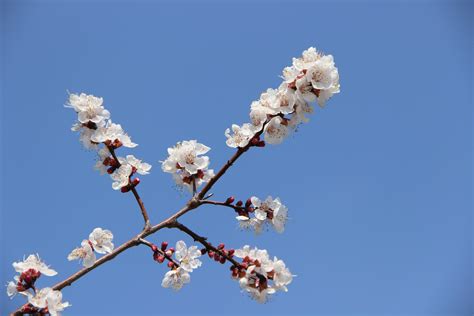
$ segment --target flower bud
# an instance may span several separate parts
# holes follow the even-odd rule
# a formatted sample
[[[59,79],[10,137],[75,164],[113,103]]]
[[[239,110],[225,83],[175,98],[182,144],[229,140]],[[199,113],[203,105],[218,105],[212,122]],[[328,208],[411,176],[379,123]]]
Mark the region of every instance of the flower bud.
[[[245,207],[247,208],[251,206],[252,204],[252,203],[250,198],[246,200]]]
[[[236,206],[240,207],[244,204],[243,203],[240,199],[236,204]]]
[[[140,179],[139,178],[135,178],[132,182],[132,186],[136,186],[140,183]]]
[[[229,196],[225,202],[225,204],[232,204],[234,202],[235,198],[232,196],[230,196],[230,198]]]
[[[224,249],[225,248],[225,244],[224,243],[220,243],[217,248],[220,250]]]
[[[206,248],[202,248],[201,251],[201,255],[204,255],[207,251],[207,249]]]
[[[208,255],[210,259],[211,257],[211,260],[214,256],[216,254],[212,251],[208,251]]]
[[[124,193],[126,193],[130,191],[130,187],[129,186],[125,186],[121,188],[121,192]]]
[[[229,251],[228,249],[228,255],[231,257],[234,255],[235,251],[234,249],[230,249]]]
[[[174,263],[171,261],[169,261],[167,265],[169,268],[173,268],[174,267]]]
[[[261,140],[263,141],[259,141],[256,145],[258,147],[265,147],[265,141]]]
[[[157,246],[153,244],[152,244],[151,248],[153,252],[157,252],[158,250]]]
[[[223,255],[220,259],[220,263],[223,264],[226,262],[226,259]]]
[[[172,254],[173,252],[174,254],[175,250],[172,246],[171,248],[170,246],[169,251],[171,251]]]
[[[165,251],[166,250],[168,246],[168,242],[167,241],[163,241],[161,244],[161,250]]]

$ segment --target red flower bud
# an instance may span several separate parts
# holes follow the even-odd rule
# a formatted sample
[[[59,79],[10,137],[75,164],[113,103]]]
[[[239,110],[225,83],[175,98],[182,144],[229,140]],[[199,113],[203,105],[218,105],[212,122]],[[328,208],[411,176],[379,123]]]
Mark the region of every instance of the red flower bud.
[[[213,251],[209,251],[208,254],[209,258],[213,259],[212,258],[214,257],[215,253]]]
[[[201,255],[204,255],[207,251],[207,249],[206,248],[202,248],[201,251]]]
[[[225,202],[227,204],[232,204],[234,202],[235,198],[232,196],[230,196],[230,198],[229,196]]]
[[[157,246],[153,244],[152,244],[151,248],[153,252],[157,252],[158,250]]]
[[[246,200],[245,207],[247,208],[251,206],[252,204],[252,203],[250,198]]]
[[[225,248],[225,244],[221,243],[218,245],[218,249],[222,250],[223,249]]]
[[[230,249],[229,251],[228,249],[228,255],[232,257],[234,255],[235,251],[234,249]]]
[[[160,263],[163,263],[165,259],[165,257],[161,255],[157,257],[157,261]]]
[[[140,183],[140,179],[139,178],[135,178],[132,182],[132,186],[136,186]]]
[[[166,250],[168,246],[168,242],[167,241],[163,241],[161,244],[161,250],[165,251]]]
[[[265,147],[265,141],[261,140],[263,141],[259,141],[256,145],[258,147]]]
[[[174,263],[171,261],[169,261],[167,265],[169,268],[173,268],[174,267]]]
[[[222,256],[220,259],[220,263],[223,264],[226,262],[226,258]]]
[[[172,254],[173,252],[174,254],[175,250],[172,246],[171,248],[170,246],[169,251],[171,251]]]
[[[126,193],[130,191],[130,187],[129,186],[125,186],[121,188],[121,192],[124,193]]]
[[[215,253],[214,258],[215,261],[218,262],[220,261],[221,256],[219,254]]]
[[[236,204],[236,206],[240,207],[244,204],[243,203],[240,199]]]

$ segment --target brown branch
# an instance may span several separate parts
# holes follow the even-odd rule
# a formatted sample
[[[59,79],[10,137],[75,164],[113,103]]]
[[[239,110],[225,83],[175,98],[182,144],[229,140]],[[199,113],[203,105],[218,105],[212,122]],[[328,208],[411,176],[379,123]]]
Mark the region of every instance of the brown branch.
[[[207,250],[211,250],[219,254],[219,255],[224,257],[236,267],[240,267],[240,263],[235,260],[232,256],[230,256],[221,250],[213,246],[208,241],[207,243],[207,238],[199,235],[186,226],[182,224],[177,221],[176,220],[172,226],[182,231],[192,237],[194,241],[201,243]]]
[[[177,219],[192,210],[207,202],[204,197],[209,198],[213,194],[205,195],[213,186],[225,173],[241,155],[247,151],[252,145],[249,141],[248,145],[242,148],[238,148],[236,153],[229,159],[219,171],[204,187],[198,194],[193,196],[186,204],[186,205],[169,218],[155,225],[150,227],[150,223],[148,215],[144,205],[137,191],[133,187],[132,191],[140,207],[145,223],[145,227],[143,231],[133,238],[116,248],[110,253],[101,257],[90,267],[82,269],[52,287],[53,290],[60,290],[70,285],[82,277],[103,264],[111,260],[121,253],[130,248],[141,244],[140,240],[166,227],[168,228],[175,227],[185,232],[206,247],[206,248],[218,253],[237,267],[241,266],[238,262],[218,249],[209,244],[204,237],[199,236],[180,223],[177,223]],[[22,309],[29,305],[27,303],[9,315],[23,315]],[[112,156],[120,167],[118,159],[112,146],[107,146]],[[254,135],[254,137],[260,136],[263,132],[263,127],[262,130]]]
[[[209,204],[213,205],[222,206],[228,207],[233,209],[236,211],[244,211],[245,209],[245,207],[243,206],[239,206],[224,202],[215,201],[211,200],[203,200],[199,202],[202,204]]]

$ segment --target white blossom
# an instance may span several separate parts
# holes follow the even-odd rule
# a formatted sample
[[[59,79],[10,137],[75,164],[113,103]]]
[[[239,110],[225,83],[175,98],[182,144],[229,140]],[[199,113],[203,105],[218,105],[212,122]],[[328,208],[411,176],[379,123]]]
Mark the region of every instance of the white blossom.
[[[87,128],[81,128],[80,131],[79,140],[82,144],[87,150],[95,150],[98,148],[98,144],[91,141],[91,138],[94,132],[94,130]]]
[[[48,306],[48,311],[51,316],[60,316],[60,312],[64,311],[63,310],[72,305],[68,302],[62,302],[62,295],[61,291],[52,290],[47,294],[46,298],[47,308]]]
[[[133,168],[131,165],[127,164],[122,164],[119,168],[114,171],[110,176],[114,182],[112,183],[112,187],[114,190],[118,190],[128,185],[130,176],[132,174]]]
[[[124,147],[133,148],[137,146],[137,144],[132,142],[130,137],[123,129],[120,124],[116,124],[109,120],[106,125],[97,128],[91,137],[91,141],[98,143],[103,143],[107,141],[113,142],[117,140],[121,142]]]
[[[231,126],[233,134],[231,136],[229,127],[225,130],[225,135],[227,138],[226,144],[230,147],[234,148],[238,147],[242,148],[246,146],[254,135],[255,131],[251,124],[246,123],[241,126],[234,124]]]
[[[190,274],[185,270],[180,267],[177,268],[169,271],[165,274],[165,275],[162,281],[162,287],[166,288],[170,288],[170,287],[174,290],[179,290],[184,286],[182,285],[186,284],[190,282]]]
[[[102,148],[98,150],[98,159],[95,165],[95,169],[99,171],[101,175],[107,173],[108,166],[104,165],[104,160],[109,157],[110,157],[110,152],[108,148],[106,147],[102,147]]]
[[[89,122],[93,122],[99,126],[105,122],[105,120],[110,119],[110,112],[102,107],[103,101],[104,99],[82,93],[80,95],[74,94],[69,94],[69,101],[67,106],[73,108],[78,114],[78,121],[83,124],[85,124]]]
[[[251,123],[253,126],[252,130],[256,132],[260,131],[262,128],[267,119],[267,118],[270,113],[270,111],[266,108],[258,101],[254,101],[251,105],[250,118]]]
[[[62,303],[62,294],[60,291],[54,290],[51,288],[48,287],[38,290],[35,295],[28,292],[26,295],[28,296],[28,302],[35,307],[41,309],[47,307],[50,315],[55,316],[60,316],[60,312],[64,310],[67,307],[72,306],[67,302]]]
[[[101,228],[96,228],[90,233],[89,237],[89,241],[92,243],[94,250],[98,253],[103,254],[112,252],[114,248],[114,244],[112,243],[113,235],[111,231],[109,230],[104,230]]]
[[[92,266],[95,262],[96,258],[95,254],[89,241],[87,240],[83,240],[81,244],[81,247],[76,248],[68,255],[67,259],[70,261],[75,260],[81,260],[84,267],[88,267]]]
[[[267,251],[256,248],[251,248],[247,245],[240,249],[235,250],[235,257],[242,258],[247,266],[244,277],[239,277],[239,284],[242,289],[249,294],[252,298],[261,303],[266,302],[272,294],[276,293],[277,290],[287,292],[288,290],[286,286],[292,282],[293,276],[283,261],[275,257],[273,260],[270,259]]]
[[[265,127],[264,137],[266,142],[270,144],[279,144],[288,136],[290,131],[288,127],[288,123],[283,119],[279,116],[272,118],[269,122]]]
[[[132,155],[127,155],[126,158],[119,157],[118,159],[121,165],[122,164],[128,164],[135,168],[137,173],[141,174],[142,175],[147,175],[152,167],[150,164],[143,162]]]
[[[197,246],[192,246],[188,248],[187,247],[184,241],[181,240],[176,243],[175,257],[179,262],[181,268],[187,272],[191,272],[195,269],[201,266],[202,262],[198,259],[201,255],[201,251],[199,250]]]
[[[35,295],[29,292],[25,292],[28,297],[28,302],[35,307],[39,308],[43,308],[47,307],[47,298],[50,293],[52,289],[48,287],[41,289],[35,293]]]
[[[170,173],[175,173],[179,170],[183,170],[192,175],[197,174],[199,170],[203,170],[207,168],[209,164],[209,157],[205,156],[199,156],[208,152],[210,148],[194,140],[178,142],[174,147],[168,149],[168,158],[162,162],[162,171]]]
[[[17,275],[16,277],[17,279],[15,280],[16,282],[11,281],[7,284],[7,295],[11,298],[13,298],[18,292],[17,287],[18,277]]]
[[[51,269],[43,262],[41,260],[38,255],[31,254],[27,258],[20,262],[15,262],[14,261],[13,266],[16,272],[22,273],[30,269],[33,269],[40,272],[42,274],[48,276],[53,276],[57,274],[56,270]]]

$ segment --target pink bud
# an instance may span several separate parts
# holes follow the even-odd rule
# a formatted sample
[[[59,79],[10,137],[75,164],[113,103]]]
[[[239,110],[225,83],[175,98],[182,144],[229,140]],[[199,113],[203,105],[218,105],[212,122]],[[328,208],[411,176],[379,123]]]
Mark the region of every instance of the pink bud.
[[[236,204],[236,206],[240,207],[244,204],[243,203],[240,199]]]
[[[225,244],[224,243],[220,243],[217,248],[221,250],[225,248]]]
[[[152,244],[151,248],[153,252],[157,252],[158,250],[157,246],[153,244]]]
[[[140,179],[139,178],[135,178],[132,182],[133,187],[134,186],[136,186],[140,183]]]
[[[174,267],[174,263],[170,261],[169,261],[167,265],[169,268],[173,268]]]
[[[167,241],[163,241],[161,244],[161,250],[165,251],[166,250],[168,246],[168,242]]]
[[[235,198],[232,196],[230,196],[230,198],[229,196],[225,202],[227,204],[232,204],[234,202]]]

